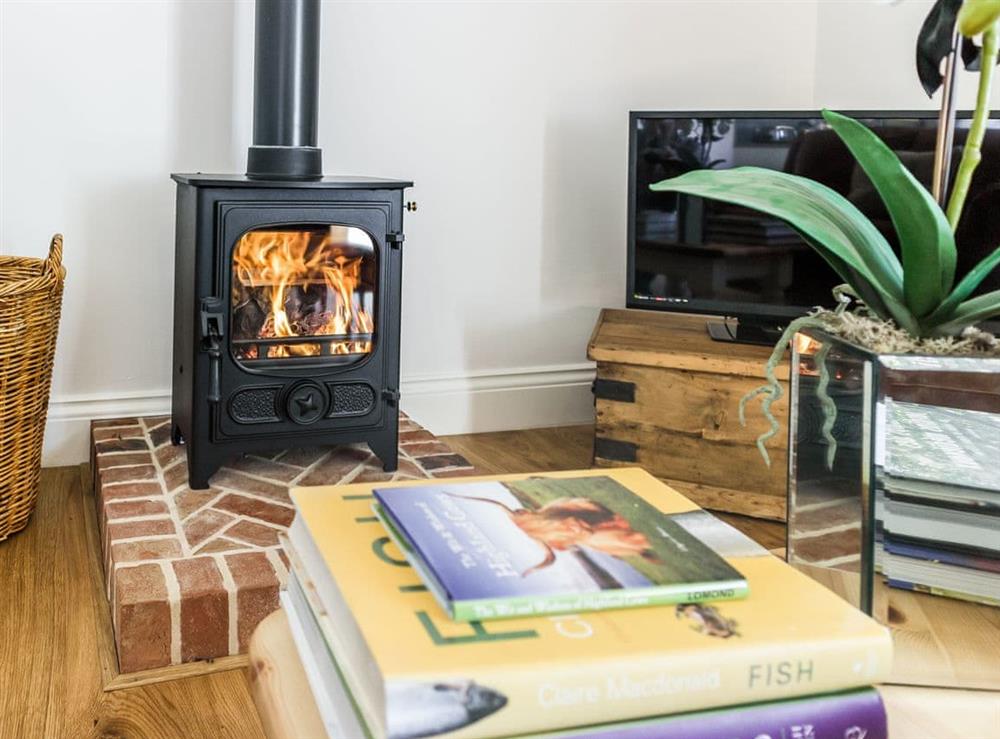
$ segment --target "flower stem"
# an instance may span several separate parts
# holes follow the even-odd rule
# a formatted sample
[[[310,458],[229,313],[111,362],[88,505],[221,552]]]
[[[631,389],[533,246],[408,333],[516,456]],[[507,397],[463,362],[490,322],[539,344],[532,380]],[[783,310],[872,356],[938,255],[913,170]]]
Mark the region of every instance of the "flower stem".
[[[981,147],[990,113],[990,93],[998,50],[998,24],[994,23],[982,36],[982,58],[977,98],[977,104],[956,177],[953,191],[948,204],[947,213],[948,219],[953,231],[955,231],[962,213],[973,174],[981,159]]]
[[[831,376],[826,360],[833,344],[825,341],[815,355],[814,362],[819,374],[819,381],[816,387],[816,396],[819,401],[823,418],[821,429],[822,435],[827,444],[826,465],[827,469],[832,471],[836,456],[838,444],[833,432],[837,417],[837,407],[828,391]]]
[[[771,410],[771,406],[783,397],[784,391],[776,375],[777,368],[796,333],[806,327],[824,328],[826,323],[811,314],[792,320],[782,334],[774,348],[765,366],[766,384],[748,392],[739,401],[738,411],[740,423],[744,428],[747,424],[745,412],[747,403],[763,394],[761,410],[769,424],[769,430],[761,434],[756,441],[756,445],[767,466],[771,467],[771,460],[765,443],[779,432],[780,424]]]

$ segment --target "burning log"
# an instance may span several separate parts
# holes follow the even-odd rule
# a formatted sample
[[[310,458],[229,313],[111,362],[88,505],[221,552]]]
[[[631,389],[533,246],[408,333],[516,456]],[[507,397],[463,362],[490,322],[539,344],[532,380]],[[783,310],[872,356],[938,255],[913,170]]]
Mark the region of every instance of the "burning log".
[[[331,239],[330,230],[250,231],[241,238],[234,253],[233,278],[233,332],[236,340],[363,334],[371,334],[374,329],[374,319],[363,306],[365,256],[348,256],[343,245]],[[322,353],[322,345],[318,343],[290,342],[286,345],[269,345],[265,353],[267,358],[294,356],[315,356]],[[369,353],[372,346],[371,341],[346,339],[329,345],[328,354]],[[238,350],[238,357],[245,359],[259,358],[260,350],[256,345],[247,345]]]

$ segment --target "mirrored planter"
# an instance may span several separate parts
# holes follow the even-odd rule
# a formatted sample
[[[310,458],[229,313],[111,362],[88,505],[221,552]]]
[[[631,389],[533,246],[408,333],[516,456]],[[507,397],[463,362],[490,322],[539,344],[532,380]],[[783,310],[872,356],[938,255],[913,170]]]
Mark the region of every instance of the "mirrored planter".
[[[1000,689],[1000,359],[877,354],[820,331],[805,330],[793,342],[789,431],[788,561],[894,629],[896,644],[895,682]]]

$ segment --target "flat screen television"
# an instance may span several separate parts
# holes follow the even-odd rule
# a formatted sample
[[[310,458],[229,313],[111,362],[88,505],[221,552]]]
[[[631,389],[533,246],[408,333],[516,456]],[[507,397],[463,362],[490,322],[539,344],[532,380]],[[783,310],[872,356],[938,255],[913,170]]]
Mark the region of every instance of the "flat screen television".
[[[750,165],[771,168],[811,178],[841,193],[873,221],[898,253],[898,242],[888,215],[872,185],[844,145],[816,112],[634,112],[630,113],[629,150],[627,307],[710,314],[738,318],[741,325],[778,326],[818,305],[832,306],[831,288],[843,281],[785,222],[748,209],[681,194],[651,192],[649,184],[696,169],[719,169]],[[981,163],[973,179],[957,235],[959,277],[1000,244],[1000,120],[989,121]],[[860,119],[888,143],[914,175],[930,188],[937,131],[937,112],[847,112]],[[952,174],[956,168],[969,125],[969,113],[960,113],[955,135]],[[978,292],[1000,289],[1000,270],[984,281]]]

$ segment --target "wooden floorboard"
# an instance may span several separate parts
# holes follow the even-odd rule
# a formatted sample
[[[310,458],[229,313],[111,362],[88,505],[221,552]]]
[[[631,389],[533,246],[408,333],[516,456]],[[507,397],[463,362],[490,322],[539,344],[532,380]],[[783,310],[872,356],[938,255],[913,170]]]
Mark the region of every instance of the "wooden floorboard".
[[[105,692],[109,632],[107,607],[100,582],[91,577],[93,558],[98,557],[93,499],[82,483],[79,468],[44,469],[37,510],[27,529],[0,544],[0,739],[27,737],[184,737],[190,739],[228,737],[252,739],[263,736],[242,669]],[[446,441],[485,473],[546,471],[590,467],[593,430],[590,426],[569,427],[446,437]],[[724,517],[769,547],[784,545],[783,525],[736,516]]]
[[[443,438],[453,449],[464,456],[483,474],[497,474],[590,468],[592,457],[593,429],[591,425],[563,427],[449,436]]]
[[[93,515],[93,500],[82,490],[79,468],[44,469],[37,508],[27,528],[0,545],[0,738],[43,737],[243,737],[263,737],[242,669],[155,685],[105,692],[102,658],[108,647],[102,633],[107,623],[107,604],[91,577],[92,557],[97,556],[88,540],[86,516]]]

